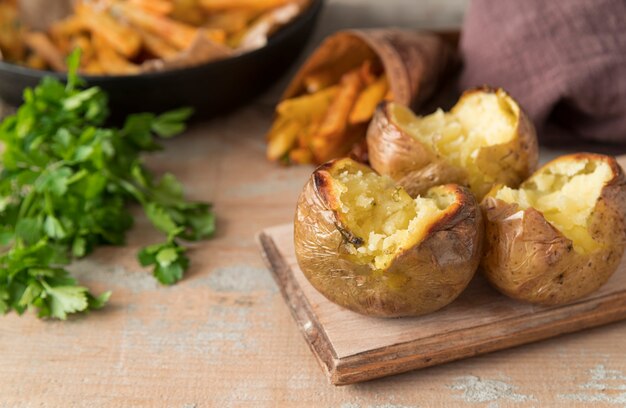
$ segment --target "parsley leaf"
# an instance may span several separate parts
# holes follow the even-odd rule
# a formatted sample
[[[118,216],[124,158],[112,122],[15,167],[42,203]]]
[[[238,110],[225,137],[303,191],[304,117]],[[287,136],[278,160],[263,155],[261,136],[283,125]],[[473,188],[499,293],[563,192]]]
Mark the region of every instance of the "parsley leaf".
[[[147,266],[154,265],[154,274],[159,281],[164,284],[171,284],[181,279],[184,271],[188,268],[189,260],[185,254],[186,249],[180,246],[174,241],[170,241],[162,244],[157,244],[146,247],[140,251],[138,258],[142,266]]]
[[[173,111],[167,112],[157,117],[152,121],[151,130],[161,137],[171,137],[182,132],[184,129],[184,121],[188,119],[192,114],[193,110],[189,108],[183,108]]]
[[[161,114],[143,113],[128,116],[122,128],[105,127],[108,110],[106,94],[98,87],[84,88],[84,82],[76,75],[80,54],[75,51],[68,59],[68,76],[66,85],[51,77],[44,78],[38,86],[24,91],[24,102],[14,115],[6,117],[0,124],[0,140],[4,146],[0,159],[0,313],[16,312],[20,314],[35,308],[41,318],[66,319],[68,315],[102,307],[110,297],[110,291],[95,296],[73,279],[65,268],[75,258],[86,256],[98,245],[109,244],[121,245],[134,220],[127,207],[133,202],[140,204],[154,227],[165,235],[165,242],[144,248],[137,254],[141,265],[152,266],[154,276],[163,284],[170,285],[181,279],[190,262],[180,240],[197,240],[211,237],[216,227],[210,204],[185,201],[182,186],[171,173],[158,178],[143,165],[142,153],[163,149],[156,137],[171,137],[185,129],[185,121],[193,112],[189,109],[181,109]]]

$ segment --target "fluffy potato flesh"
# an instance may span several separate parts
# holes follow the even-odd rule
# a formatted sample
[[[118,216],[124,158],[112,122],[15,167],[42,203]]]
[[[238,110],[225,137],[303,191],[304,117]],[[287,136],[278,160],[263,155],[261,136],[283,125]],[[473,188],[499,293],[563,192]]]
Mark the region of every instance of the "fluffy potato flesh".
[[[564,236],[571,240],[575,251],[583,254],[592,252],[598,249],[600,244],[592,238],[588,224],[590,217],[603,188],[607,182],[613,178],[613,171],[607,162],[582,159],[575,161],[556,161],[551,165],[543,168],[521,185],[518,190],[507,187],[501,187],[493,194],[495,198],[510,203],[517,203],[522,210],[532,207],[541,212],[548,222],[561,232]]]
[[[403,188],[397,186],[390,178],[371,172],[364,172],[362,169],[352,167],[341,170],[334,178],[337,199],[335,210],[342,225],[341,230],[347,240],[346,247],[353,262],[370,265],[374,270],[385,270],[399,253],[418,244],[424,238],[430,227],[454,201],[453,195],[442,191],[434,190],[426,196],[412,199]]]
[[[398,125],[406,132],[427,146],[435,153],[445,158],[450,164],[467,170],[470,187],[475,192],[485,184],[494,183],[498,174],[489,174],[480,169],[477,162],[481,149],[489,146],[502,145],[512,141],[516,136],[517,124],[520,112],[518,105],[503,91],[499,90],[494,92],[473,92],[460,99],[450,112],[444,112],[441,108],[429,115],[422,117],[417,117],[407,108],[396,104],[390,105],[391,113]]]

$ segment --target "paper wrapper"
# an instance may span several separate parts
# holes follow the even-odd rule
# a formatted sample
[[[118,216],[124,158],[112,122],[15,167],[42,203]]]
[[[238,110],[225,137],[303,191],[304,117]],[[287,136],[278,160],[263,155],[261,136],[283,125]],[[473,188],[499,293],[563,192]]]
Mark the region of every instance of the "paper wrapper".
[[[333,82],[337,84],[343,74],[360,66],[367,58],[380,61],[388,79],[393,101],[417,110],[427,101],[458,66],[458,57],[453,46],[458,36],[452,35],[441,36],[429,33],[390,28],[384,29],[350,30],[339,32],[327,38],[305,62],[288,86],[280,100],[293,98],[306,92],[305,77],[317,72],[330,72],[334,75]],[[368,151],[365,141],[366,125],[361,136],[350,146],[346,146],[352,158],[364,163],[368,162]]]
[[[315,71],[333,68],[338,72],[337,82],[341,74],[360,66],[365,59],[378,57],[383,66],[388,78],[394,101],[416,109],[435,92],[441,83],[458,64],[458,60],[456,54],[446,41],[434,34],[391,28],[387,29],[353,30],[341,31],[327,38],[305,62],[287,88],[281,99],[289,99],[305,92],[304,78]]]

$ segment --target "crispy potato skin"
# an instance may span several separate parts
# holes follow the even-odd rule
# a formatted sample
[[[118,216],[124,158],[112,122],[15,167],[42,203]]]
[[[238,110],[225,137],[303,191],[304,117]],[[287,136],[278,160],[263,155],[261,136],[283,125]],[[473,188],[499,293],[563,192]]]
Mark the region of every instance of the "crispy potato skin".
[[[297,258],[302,271],[313,286],[331,301],[353,311],[370,316],[385,317],[417,316],[437,310],[452,302],[465,288],[473,276],[479,264],[482,249],[483,233],[482,215],[474,197],[467,189],[453,184],[441,187],[454,193],[456,200],[433,225],[423,241],[399,254],[385,271],[373,271],[369,265],[357,264],[349,259],[345,244],[354,238],[340,222],[337,214],[332,209],[332,201],[336,199],[332,186],[333,180],[329,171],[335,162],[330,162],[317,168],[304,188],[299,198],[296,211],[294,237]]]
[[[389,109],[389,102],[379,106],[368,129],[367,138],[370,164],[379,173],[388,175],[395,180],[412,196],[424,193],[430,187],[447,183],[452,183],[468,186],[468,175],[466,169],[455,166],[403,130],[393,119]],[[476,159],[477,168],[483,173],[493,176],[496,180],[494,184],[504,184],[511,187],[516,187],[536,169],[538,161],[538,146],[534,126],[520,107],[514,138],[507,143],[481,148]],[[474,192],[480,200],[491,189],[492,184],[474,187]],[[488,87],[482,87],[466,91],[460,99],[477,92],[494,93],[499,91]]]
[[[599,160],[609,160],[614,176],[603,188],[589,220],[589,226],[592,237],[604,245],[601,249],[588,254],[577,253],[573,248],[572,242],[546,220],[542,213],[533,208],[520,211],[518,206],[487,196],[481,203],[485,221],[485,253],[481,264],[484,274],[493,286],[510,297],[527,302],[548,305],[564,304],[586,296],[601,287],[610,277],[619,265],[626,245],[626,180],[621,169],[614,159],[592,154],[576,154],[568,157],[578,158],[589,157]]]

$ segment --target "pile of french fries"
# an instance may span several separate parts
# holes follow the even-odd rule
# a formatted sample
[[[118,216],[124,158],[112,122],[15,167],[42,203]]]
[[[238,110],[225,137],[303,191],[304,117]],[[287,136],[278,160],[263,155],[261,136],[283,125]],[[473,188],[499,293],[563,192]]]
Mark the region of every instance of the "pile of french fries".
[[[135,74],[145,70],[146,62],[157,60],[168,61],[195,53],[193,46],[200,41],[211,45],[202,47],[203,56],[190,55],[195,63],[224,58],[264,46],[269,36],[278,29],[292,20],[308,6],[308,0],[84,0],[75,2],[72,14],[61,20],[54,22],[46,31],[33,31],[20,21],[19,0],[0,0],[0,50],[4,60],[22,64],[39,69],[65,70],[65,58],[77,47],[82,49],[81,72],[90,75]]]
[[[385,99],[392,99],[388,81],[380,62],[367,59],[358,68],[350,70],[338,76],[331,68],[307,75],[303,80],[306,90],[303,95],[281,101],[276,108],[276,118],[267,136],[267,158],[272,161],[277,161],[286,164],[322,163],[334,158],[345,156],[364,139],[367,127],[378,104]],[[338,82],[332,83],[335,77],[339,77]]]

